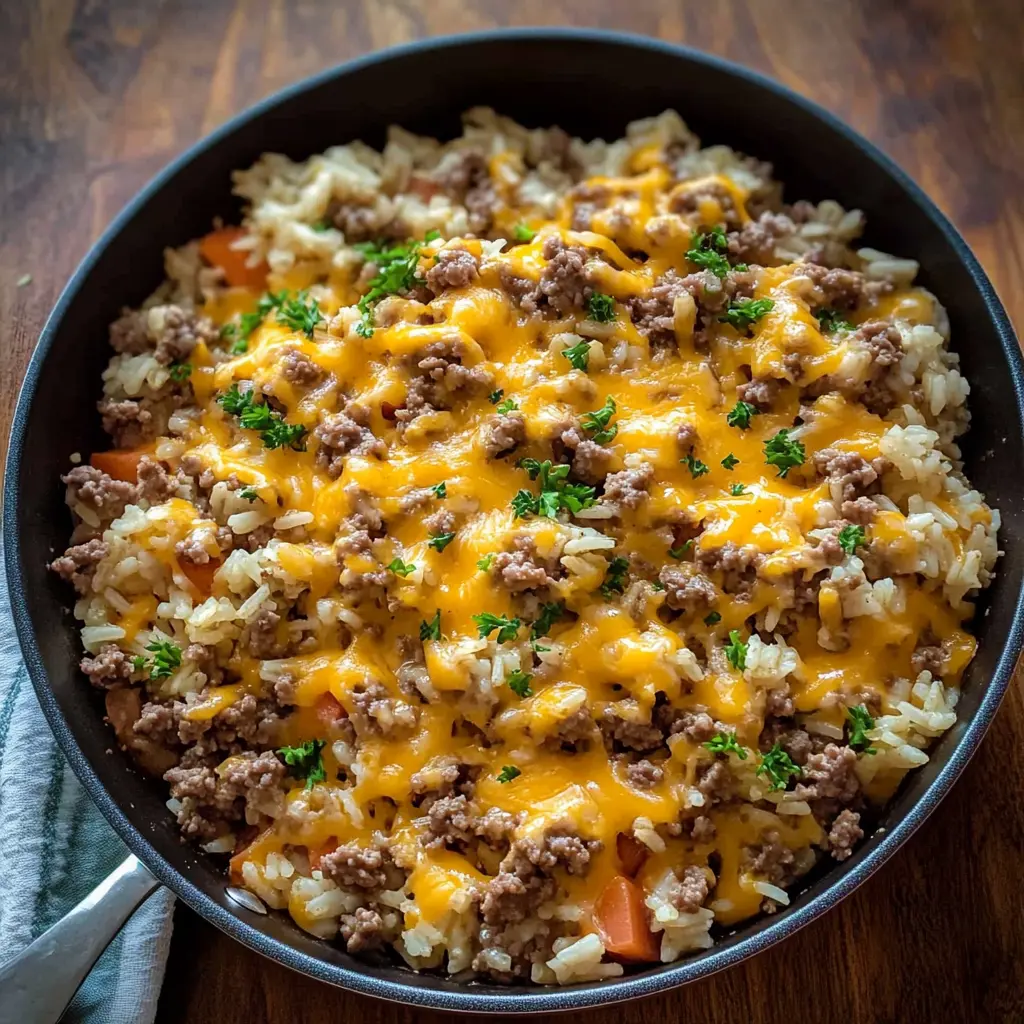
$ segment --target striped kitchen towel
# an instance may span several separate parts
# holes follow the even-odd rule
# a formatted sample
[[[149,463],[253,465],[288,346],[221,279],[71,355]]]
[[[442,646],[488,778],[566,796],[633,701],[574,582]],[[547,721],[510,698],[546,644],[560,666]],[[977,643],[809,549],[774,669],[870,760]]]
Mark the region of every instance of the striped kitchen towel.
[[[128,851],[97,810],[60,753],[39,706],[20,653],[8,605],[7,586],[0,549],[0,865],[0,966],[81,900],[128,855]],[[171,939],[173,894],[161,888],[143,904],[100,959],[62,1020],[79,1024],[150,1024],[154,1019]]]

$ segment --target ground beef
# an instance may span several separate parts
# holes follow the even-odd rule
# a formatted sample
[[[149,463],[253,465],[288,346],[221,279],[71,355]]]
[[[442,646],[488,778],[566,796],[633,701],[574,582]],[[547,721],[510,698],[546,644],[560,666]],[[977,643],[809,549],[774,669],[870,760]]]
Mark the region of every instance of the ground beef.
[[[543,842],[533,838],[522,838],[514,841],[508,854],[501,863],[500,869],[524,877],[535,871],[549,872],[562,867],[569,875],[582,876],[588,872],[591,857],[602,849],[602,842],[595,840],[585,840],[575,834],[555,829],[545,835]]]
[[[803,274],[813,281],[817,290],[813,304],[827,308],[848,310],[856,308],[865,300],[867,293],[867,283],[864,275],[858,272],[841,268],[827,268],[809,262],[802,269]]]
[[[687,185],[673,195],[668,206],[669,211],[686,215],[699,212],[708,200],[716,202],[721,211],[720,216],[716,218],[731,226],[738,222],[738,216],[733,195],[725,185],[715,180],[709,180],[691,186]]]
[[[558,235],[552,235],[545,240],[542,253],[547,262],[536,285],[508,273],[503,273],[503,283],[512,297],[525,312],[548,311],[563,315],[582,309],[594,291],[589,282],[586,267],[588,256],[587,250],[580,246],[568,246]]]
[[[576,745],[590,738],[594,731],[594,723],[588,704],[584,704],[575,711],[560,721],[553,735],[546,737],[545,744],[548,748],[559,750],[576,750]]]
[[[768,752],[777,742],[782,749],[799,766],[806,764],[808,756],[817,748],[820,752],[824,745],[820,738],[813,737],[803,729],[793,728],[791,723],[779,722],[767,723],[759,738],[759,749],[763,752]]]
[[[717,832],[716,826],[711,818],[703,815],[699,815],[693,821],[690,827],[690,834],[692,839],[698,843],[707,843],[711,842],[716,838]]]
[[[249,654],[258,660],[283,658],[287,646],[280,641],[278,626],[282,618],[274,609],[265,607],[257,615],[249,627],[247,646]]]
[[[851,856],[853,848],[858,841],[865,835],[860,825],[860,814],[844,808],[832,823],[827,839],[828,846],[834,859],[841,862]]]
[[[206,537],[210,534],[204,529],[190,531],[183,540],[176,543],[175,552],[180,559],[194,565],[203,565],[210,562],[210,554],[206,546]]]
[[[50,568],[64,579],[72,583],[77,593],[84,595],[89,592],[97,564],[109,553],[109,544],[98,539],[92,539],[82,544],[70,546],[63,555],[51,563]]]
[[[766,692],[765,705],[765,715],[782,718],[793,717],[795,713],[795,705],[793,699],[785,689],[773,689]]]
[[[625,509],[636,510],[649,496],[649,490],[654,478],[654,469],[650,464],[644,463],[637,467],[611,474],[605,479],[604,503],[617,506],[620,510]]]
[[[513,834],[522,822],[523,816],[519,814],[513,814],[492,806],[482,815],[477,817],[473,825],[474,834],[492,848],[498,849],[511,842]]]
[[[531,916],[538,906],[554,894],[555,886],[553,879],[530,870],[525,877],[503,870],[492,880],[483,886],[480,910],[483,921],[488,925],[503,925],[522,921]]]
[[[924,671],[930,672],[934,678],[940,678],[943,673],[947,658],[946,653],[941,645],[932,645],[926,644],[917,647],[911,657],[911,664],[915,675],[919,674]]]
[[[634,296],[627,299],[631,317],[639,332],[647,336],[652,346],[662,347],[676,343],[674,310],[676,298],[689,293],[682,280],[674,269],[670,269],[655,283],[645,296]]]
[[[613,705],[609,705],[602,710],[598,719],[598,725],[604,737],[606,745],[611,749],[618,747],[643,753],[655,750],[664,743],[663,731],[650,723],[638,723],[624,719],[616,713]]]
[[[722,728],[705,710],[693,709],[680,709],[666,703],[656,706],[653,718],[655,723],[667,736],[682,733],[695,744],[702,744],[713,738]]]
[[[468,808],[466,795],[437,798],[429,808],[427,820],[427,830],[420,838],[421,844],[428,848],[434,848],[444,846],[454,849],[465,849],[473,838],[473,816]]]
[[[484,448],[488,456],[494,458],[509,452],[526,440],[526,422],[521,412],[514,411],[507,414],[496,414],[490,418],[484,430]]]
[[[109,330],[109,343],[116,353],[128,355],[141,355],[151,348],[152,344],[147,327],[147,311],[125,309],[120,317],[111,324]]]
[[[378,890],[384,888],[388,881],[387,864],[389,859],[385,851],[374,848],[363,848],[353,844],[340,846],[332,852],[325,854],[321,857],[321,870],[326,878],[330,878],[343,888],[351,889]]]
[[[797,227],[789,216],[768,211],[763,213],[757,220],[749,221],[738,230],[727,233],[729,257],[735,262],[764,266],[771,266],[778,262],[775,252],[775,247],[779,239],[792,235]]]
[[[140,400],[104,398],[98,402],[97,407],[102,419],[103,430],[111,436],[117,448],[133,448],[152,440],[160,432],[161,424],[154,418],[152,410],[152,399],[144,398]]]
[[[85,656],[80,663],[81,671],[87,676],[92,684],[100,689],[109,689],[130,683],[132,667],[130,658],[120,648],[113,644],[104,644],[96,656]]]
[[[698,769],[697,789],[705,796],[706,805],[710,805],[727,800],[733,795],[734,785],[732,775],[726,762],[721,760],[716,760]]]
[[[404,701],[391,696],[383,685],[377,682],[370,682],[362,689],[352,691],[353,708],[350,715],[350,719],[358,735],[390,735],[396,730],[413,728],[416,724],[418,714],[416,709]]]
[[[824,448],[814,454],[814,465],[820,476],[827,478],[833,491],[838,493],[842,502],[849,502],[878,490],[880,474],[885,464],[880,460],[875,460],[874,464],[869,463],[859,454],[851,452],[843,452],[833,448]]]
[[[121,516],[127,504],[132,503],[137,499],[137,486],[126,481],[116,480],[99,470],[87,465],[81,465],[72,470],[61,479],[70,489],[70,503],[79,502],[95,511],[101,520],[108,522]]]
[[[614,459],[613,454],[607,449],[587,438],[583,438],[576,443],[572,461],[572,472],[576,478],[590,484],[599,484],[604,480]]]
[[[769,831],[763,835],[761,843],[744,849],[743,868],[753,874],[760,876],[772,884],[783,885],[792,878],[792,868],[795,858],[793,851],[784,844],[777,832]]]
[[[533,539],[527,536],[519,536],[514,539],[514,550],[510,552],[501,552],[496,555],[491,567],[492,575],[509,591],[515,593],[527,590],[534,590],[553,585],[557,580],[557,576],[551,575],[555,570],[550,560],[542,562],[537,556]]]
[[[864,345],[871,354],[872,369],[886,369],[899,363],[903,354],[903,346],[902,337],[898,329],[892,324],[882,320],[873,320],[862,323],[850,338],[851,343]]]
[[[763,412],[768,411],[781,389],[782,382],[774,378],[757,378],[739,386],[736,392],[738,398]]]
[[[664,565],[659,573],[659,580],[664,588],[666,605],[672,609],[691,613],[708,608],[714,602],[717,593],[714,585],[708,577],[701,573],[687,572],[682,566]]]
[[[468,797],[473,793],[476,769],[449,755],[440,764],[428,766],[410,776],[410,789],[414,805],[426,811],[438,799],[460,793]]]
[[[253,694],[247,694],[221,711],[210,720],[193,721],[180,714],[178,725],[179,740],[184,744],[194,743],[201,739],[203,748],[211,750],[229,750],[236,744],[245,743],[257,746],[268,746],[274,741],[280,718],[272,701],[257,699]],[[180,712],[184,712],[184,705],[176,704],[175,709]]]
[[[347,244],[366,241],[384,236],[381,214],[374,207],[352,202],[344,203],[331,199],[324,218],[341,231]]]
[[[426,281],[428,286],[434,293],[440,295],[444,290],[464,287],[474,282],[479,277],[479,261],[473,254],[461,248],[446,248],[439,252],[433,266],[426,272]]]
[[[170,473],[164,465],[150,456],[144,456],[140,459],[137,469],[138,491],[138,497],[148,500],[151,504],[160,504],[167,501],[177,493],[180,482],[176,474]]]
[[[384,442],[376,437],[368,427],[369,411],[357,403],[350,403],[344,410],[326,417],[314,430],[314,436],[319,443],[316,455],[316,464],[325,470],[332,479],[339,477],[344,469],[345,456],[349,454],[360,456],[383,456],[387,450]]]
[[[478,236],[485,235],[491,227],[495,213],[500,205],[499,197],[489,174],[487,157],[478,150],[467,150],[441,161],[437,169],[430,176],[433,182],[466,208],[469,231]]]
[[[450,408],[452,400],[459,394],[485,394],[493,389],[493,374],[482,366],[467,367],[462,365],[463,347],[461,341],[445,341],[430,342],[419,352],[404,361],[411,375],[404,405],[395,412],[395,421],[401,430],[419,416],[436,410]]]
[[[209,318],[192,312],[187,312],[180,307],[171,305],[162,308],[160,316],[156,317],[158,322],[156,343],[154,353],[155,359],[163,365],[185,362],[191,354],[200,340],[211,346],[215,345],[219,338],[219,330]],[[151,326],[154,318],[151,314],[150,321]]]
[[[180,702],[173,704],[164,704],[148,701],[141,709],[141,713],[133,728],[136,735],[147,737],[162,746],[173,748],[179,744],[179,723],[183,706]]]
[[[841,505],[840,511],[843,518],[856,525],[867,526],[873,521],[878,511],[878,505],[868,497],[859,497],[853,500],[844,500]]]
[[[717,548],[699,548],[696,558],[698,566],[707,573],[717,572],[722,574],[721,589],[726,593],[742,598],[749,596],[757,575],[757,570],[763,561],[763,555],[753,547],[737,545],[730,541]]]
[[[647,759],[642,759],[637,762],[627,764],[626,769],[627,780],[633,787],[641,789],[650,789],[657,785],[664,777],[664,770]]]
[[[702,270],[688,275],[681,279],[682,286],[692,297],[697,305],[701,326],[706,326],[708,316],[720,314],[732,300],[749,297],[754,287],[755,277],[753,271],[730,269],[725,278],[720,278],[709,270]]]
[[[859,790],[859,781],[855,771],[858,756],[852,748],[829,743],[822,752],[809,754],[802,770],[801,780],[795,788],[795,798],[806,800],[837,800],[841,804],[848,804],[855,798]]]
[[[709,892],[709,887],[707,877],[703,869],[695,865],[691,865],[686,867],[673,883],[668,894],[668,900],[680,913],[693,914],[701,907]]]
[[[350,914],[342,914],[339,920],[339,933],[348,953],[354,954],[380,948],[385,942],[385,926],[381,914],[375,909],[360,907]]]
[[[441,509],[424,518],[422,524],[430,537],[449,533],[454,531],[457,521],[455,514],[450,509]]]
[[[322,377],[323,371],[315,362],[302,352],[295,349],[289,348],[285,352],[281,362],[281,372],[285,379],[291,383],[301,387],[310,387],[316,384]]]

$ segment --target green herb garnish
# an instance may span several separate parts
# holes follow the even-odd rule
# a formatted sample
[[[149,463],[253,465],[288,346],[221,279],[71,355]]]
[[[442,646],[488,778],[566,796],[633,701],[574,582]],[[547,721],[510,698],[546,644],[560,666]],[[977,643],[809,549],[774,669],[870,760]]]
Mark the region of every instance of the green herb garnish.
[[[146,668],[148,663],[150,679],[155,680],[167,678],[181,665],[182,652],[180,647],[171,641],[154,640],[145,648],[153,655],[151,659],[146,659],[140,656],[133,659],[133,666],[138,672]]]
[[[511,398],[502,401],[497,405],[496,410],[497,414],[506,415],[513,411],[518,410],[519,408],[517,401]]]
[[[242,488],[239,492],[240,497],[250,502],[254,502],[259,496],[257,490],[252,486]]]
[[[432,534],[428,542],[428,546],[441,553],[451,542],[456,536],[455,532],[439,534],[433,535]]]
[[[581,418],[581,424],[586,431],[592,434],[592,439],[598,444],[605,444],[611,441],[617,435],[618,425],[614,424],[609,425],[611,418],[616,412],[616,404],[613,397],[608,396],[602,408],[594,412],[584,414]]]
[[[431,489],[435,496],[439,499],[445,499],[447,496],[446,483],[443,481],[432,486]]]
[[[727,659],[733,667],[742,672],[746,666],[746,657],[748,648],[748,644],[742,641],[738,630],[732,630],[729,634],[729,643],[725,645],[725,651]]]
[[[277,311],[276,319],[296,331],[303,333],[308,337],[312,339],[315,326],[324,319],[316,299],[308,300],[308,292],[304,290],[298,293],[296,297],[289,299],[280,305]]]
[[[764,444],[765,459],[767,464],[777,467],[778,477],[785,478],[790,469],[804,465],[805,458],[805,446],[798,440],[790,439],[788,429],[782,429]]]
[[[862,704],[845,709],[849,730],[848,744],[852,749],[861,751],[865,754],[872,755],[877,753],[877,749],[871,746],[866,733],[875,727],[875,723],[866,706]]]
[[[587,307],[589,319],[602,323],[608,323],[615,319],[614,300],[612,296],[599,292],[595,292],[590,296]]]
[[[411,574],[416,568],[415,563],[404,563],[401,558],[396,557],[387,565],[388,570],[404,578]]]
[[[744,401],[737,401],[736,406],[727,414],[727,425],[746,430],[749,426],[751,417],[759,414],[759,410],[753,405]]]
[[[531,635],[534,639],[548,634],[552,625],[564,614],[564,605],[560,602],[550,602],[541,604],[540,613],[531,628]]]
[[[515,670],[507,677],[507,685],[511,691],[521,698],[532,696],[533,692],[530,686],[533,675],[519,670]]]
[[[578,344],[562,350],[562,354],[570,363],[577,370],[587,371],[588,367],[589,353],[589,343],[585,340],[581,340]]]
[[[430,640],[439,641],[441,638],[441,612],[438,608],[433,618],[429,621],[423,620],[420,625],[419,635],[421,641],[426,641]]]
[[[511,765],[505,765],[497,777],[497,781],[503,784],[511,781],[518,777],[522,774],[518,767]]]
[[[192,372],[193,366],[189,363],[173,362],[168,367],[169,377],[176,383],[182,383],[188,379]]]
[[[761,755],[760,762],[755,773],[758,777],[765,776],[769,781],[771,791],[783,790],[787,787],[789,779],[800,774],[800,770],[793,762],[788,754],[781,747],[777,741],[768,753]]]
[[[629,568],[629,563],[627,559],[617,555],[608,564],[604,580],[599,589],[602,596],[609,600],[614,594],[623,594],[625,578]]]
[[[745,485],[742,483],[735,483],[730,486],[730,494],[733,496],[742,496],[745,492]]]
[[[695,457],[692,450],[687,456],[680,460],[681,463],[687,466],[693,478],[696,479],[709,472],[709,467],[703,462]]]
[[[841,529],[838,534],[838,541],[843,551],[849,555],[853,555],[857,547],[864,545],[866,542],[866,536],[864,528],[858,525],[848,524]]]
[[[734,753],[742,760],[746,760],[747,752],[745,748],[738,744],[735,732],[729,733],[719,732],[709,741],[703,744],[708,750],[715,754],[723,754]]]
[[[833,333],[840,330],[852,330],[853,325],[837,310],[829,308],[820,308],[812,311],[812,315],[818,320],[820,331],[827,333]]]
[[[721,464],[726,470],[731,471],[740,461],[734,454],[730,453],[721,461]]]
[[[708,230],[695,233],[691,240],[691,248],[685,252],[686,259],[700,267],[708,270],[723,280],[731,269],[726,255],[728,248],[725,232],[721,226],[716,226]]]
[[[536,232],[531,229],[523,222],[519,222],[513,228],[512,234],[515,241],[521,243],[528,243],[532,241],[535,236]]]
[[[703,621],[706,625],[711,626],[715,625],[721,621],[722,617],[720,613],[716,611],[712,611],[708,615],[704,617]]]
[[[744,330],[759,320],[774,307],[774,301],[770,299],[750,299],[752,300],[732,301],[724,314],[718,318],[720,322],[727,322],[738,330]]]
[[[278,748],[277,753],[284,761],[293,776],[305,780],[305,789],[310,791],[315,783],[324,781],[326,777],[321,752],[325,745],[325,741],[313,739],[305,742],[298,746]]]
[[[494,615],[491,613],[485,612],[471,617],[477,626],[480,638],[487,638],[491,632],[498,630],[496,639],[499,644],[516,640],[521,624],[520,619]]]
[[[477,561],[476,565],[479,570],[483,572],[488,572],[496,556],[494,553],[489,553]]]

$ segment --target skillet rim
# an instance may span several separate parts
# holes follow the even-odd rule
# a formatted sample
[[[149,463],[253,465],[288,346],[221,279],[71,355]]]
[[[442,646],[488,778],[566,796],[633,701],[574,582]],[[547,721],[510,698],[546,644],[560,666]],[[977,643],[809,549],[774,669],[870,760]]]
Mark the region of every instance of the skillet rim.
[[[1018,594],[1011,625],[997,664],[976,711],[940,772],[900,821],[884,834],[869,838],[870,849],[815,896],[780,920],[754,919],[751,934],[695,957],[620,978],[562,988],[516,987],[497,994],[446,979],[441,986],[423,985],[413,972],[402,982],[377,976],[371,964],[357,971],[304,953],[264,933],[213,900],[161,856],[108,793],[77,744],[49,686],[23,592],[19,520],[19,482],[29,410],[55,336],[70,303],[85,285],[100,255],[149,200],[195,158],[287,100],[356,71],[422,51],[450,51],[496,41],[558,41],[566,44],[596,42],[649,51],[721,71],[798,107],[842,135],[895,182],[941,232],[979,292],[996,331],[1015,395],[1018,424],[1024,423],[1024,361],[1011,322],[983,268],[957,230],[915,181],[881,150],[832,113],[779,82],[737,63],[684,46],[628,32],[563,26],[487,30],[419,40],[357,57],[276,91],[194,143],[149,181],[112,221],[79,264],[46,321],[25,374],[12,422],[4,476],[3,533],[5,562],[14,621],[30,678],[47,720],[68,762],[101,812],[133,853],[190,908],[245,946],[306,975],[355,992],[422,1007],[458,1012],[523,1013],[565,1011],[626,1001],[675,988],[726,969],[782,941],[835,906],[874,873],[903,845],[946,795],[982,741],[1010,682],[1024,639],[1024,591]]]

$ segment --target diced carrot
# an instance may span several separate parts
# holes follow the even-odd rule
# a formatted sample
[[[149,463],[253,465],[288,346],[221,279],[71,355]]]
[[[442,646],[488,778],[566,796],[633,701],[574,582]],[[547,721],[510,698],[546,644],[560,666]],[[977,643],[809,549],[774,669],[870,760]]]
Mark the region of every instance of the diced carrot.
[[[128,449],[115,449],[109,451],[93,453],[90,458],[90,464],[95,468],[115,479],[133,483],[137,483],[137,469],[142,456],[147,453]]]
[[[649,850],[633,836],[620,832],[617,836],[616,845],[617,851],[624,873],[631,878],[635,877],[647,858]]]
[[[247,251],[232,248],[233,243],[245,234],[244,229],[233,226],[220,228],[206,235],[199,243],[200,255],[209,263],[223,270],[227,283],[232,286],[249,288],[258,291],[265,289],[268,267],[264,262],[254,267],[246,265],[249,255]]]
[[[267,829],[253,837],[242,845],[236,844],[236,850],[229,862],[229,875],[233,884],[242,884],[242,866],[246,860],[250,859],[254,851],[254,847],[258,847],[255,852],[259,852],[258,845],[272,836],[272,829]]]
[[[604,888],[594,905],[594,922],[608,953],[621,959],[638,962],[656,962],[660,959],[658,941],[649,928],[641,889],[624,876],[616,876]]]
[[[211,559],[205,564],[194,564],[184,559],[179,563],[184,574],[200,594],[204,596],[209,596],[213,588],[214,575],[220,567],[222,561],[215,559]]]
[[[309,856],[310,866],[312,870],[320,870],[321,866],[321,861],[323,857],[337,849],[338,845],[337,838],[331,837],[324,845],[315,850],[309,848]]]
[[[339,701],[329,692],[325,692],[318,697],[315,703],[316,716],[322,724],[329,728],[346,716],[345,710]]]

